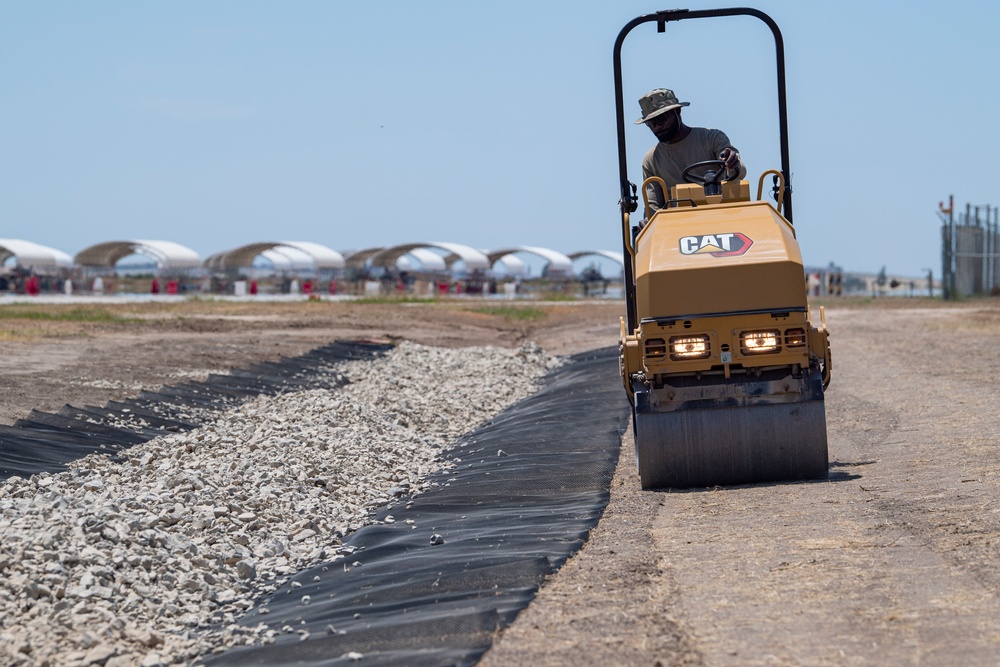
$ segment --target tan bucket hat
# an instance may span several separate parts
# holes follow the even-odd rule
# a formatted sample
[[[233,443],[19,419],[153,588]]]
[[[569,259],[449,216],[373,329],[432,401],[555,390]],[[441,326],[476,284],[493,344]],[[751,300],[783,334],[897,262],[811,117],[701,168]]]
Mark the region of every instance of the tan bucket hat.
[[[689,106],[689,102],[679,102],[677,97],[672,90],[659,88],[651,91],[640,98],[639,103],[643,116],[633,124],[642,124],[664,113],[677,108]]]

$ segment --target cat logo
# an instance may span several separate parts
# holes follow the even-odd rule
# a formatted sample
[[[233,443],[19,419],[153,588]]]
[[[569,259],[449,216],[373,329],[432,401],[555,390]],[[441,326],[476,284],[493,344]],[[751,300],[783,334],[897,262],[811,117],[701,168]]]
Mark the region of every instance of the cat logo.
[[[686,236],[681,238],[679,242],[679,248],[682,255],[708,254],[714,257],[733,257],[743,255],[749,250],[754,242],[746,235],[738,233],[725,233],[696,236]]]

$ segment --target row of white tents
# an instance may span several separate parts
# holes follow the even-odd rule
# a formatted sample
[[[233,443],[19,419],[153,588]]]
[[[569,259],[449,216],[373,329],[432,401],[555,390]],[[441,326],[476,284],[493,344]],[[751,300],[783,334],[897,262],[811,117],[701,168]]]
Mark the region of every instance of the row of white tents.
[[[521,255],[532,255],[542,262],[547,276],[574,276],[573,261],[586,256],[600,257],[624,266],[621,252],[598,250],[585,250],[567,254],[538,246],[514,246],[486,251],[458,243],[442,242],[418,242],[342,253],[317,243],[305,241],[286,241],[253,243],[214,254],[203,260],[194,250],[175,242],[158,240],[135,240],[104,242],[86,248],[72,257],[65,252],[25,240],[0,238],[0,266],[13,265],[36,271],[83,268],[113,270],[125,257],[142,256],[154,264],[159,272],[184,271],[202,269],[219,272],[244,270],[263,264],[278,272],[334,271],[347,268],[361,271],[377,268],[434,273],[447,273],[459,268],[466,272],[489,272],[499,263],[503,263],[503,272],[510,275],[521,275],[526,264]]]

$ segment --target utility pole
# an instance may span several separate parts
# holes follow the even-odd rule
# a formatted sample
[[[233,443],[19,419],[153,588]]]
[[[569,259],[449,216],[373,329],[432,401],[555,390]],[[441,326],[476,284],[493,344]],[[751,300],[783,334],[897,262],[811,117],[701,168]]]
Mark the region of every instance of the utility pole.
[[[954,212],[953,195],[949,195],[947,209],[943,202],[939,202],[939,216],[942,222],[942,296],[944,300],[955,298],[954,271],[953,263],[954,259],[953,247],[954,241]]]

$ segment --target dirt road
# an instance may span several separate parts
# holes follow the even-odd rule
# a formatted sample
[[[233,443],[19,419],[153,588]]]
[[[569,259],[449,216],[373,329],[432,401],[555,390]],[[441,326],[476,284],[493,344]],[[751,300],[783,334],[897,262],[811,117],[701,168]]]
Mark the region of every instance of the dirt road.
[[[641,492],[629,441],[625,441],[607,512],[584,549],[553,577],[484,658],[483,665],[1000,665],[1000,386],[1000,304],[988,301],[951,305],[894,298],[876,303],[836,302],[827,306],[834,357],[833,380],[826,401],[831,460],[830,481],[677,492]],[[32,409],[56,410],[64,403],[99,405],[148,387],[277,356],[297,354],[339,337],[400,337],[437,345],[513,345],[532,339],[558,355],[615,343],[619,304],[517,304],[532,312],[486,309],[467,303],[421,304],[190,304],[166,308],[142,305],[112,308],[107,321],[67,319],[44,321],[5,317],[0,322],[4,353],[0,361],[0,423],[11,423]]]
[[[572,664],[797,665],[1000,665],[1000,397],[996,370],[1000,365],[1000,311],[995,304],[909,308],[896,303],[828,309],[834,356],[834,380],[826,398],[831,464],[829,481],[667,493],[639,491],[632,457],[623,453],[608,512],[581,554],[560,571],[488,655],[484,665]]]

